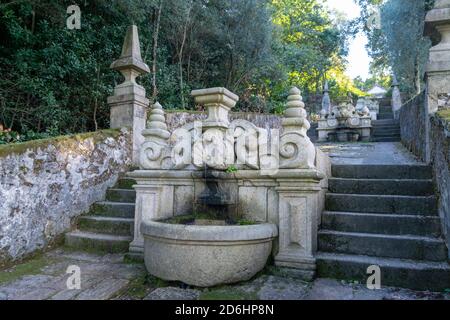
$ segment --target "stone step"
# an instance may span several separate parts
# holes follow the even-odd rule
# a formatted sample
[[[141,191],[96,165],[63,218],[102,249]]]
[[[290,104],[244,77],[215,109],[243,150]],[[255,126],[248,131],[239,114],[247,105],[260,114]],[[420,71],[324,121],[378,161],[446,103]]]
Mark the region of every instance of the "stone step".
[[[399,127],[395,128],[386,128],[388,129],[377,128],[373,130],[373,136],[386,135],[399,135],[400,137],[401,131]]]
[[[106,201],[104,202],[99,202],[94,204],[93,208],[90,213],[91,215],[98,216],[118,217],[127,218],[134,218],[135,210],[135,204],[131,203],[111,202]]]
[[[119,179],[115,187],[119,189],[133,189],[133,185],[137,184],[136,183],[136,181],[132,179],[124,178],[120,178],[122,179]]]
[[[124,236],[103,234],[79,231],[73,231],[75,232],[70,232],[65,235],[65,242],[66,246],[76,249],[80,249],[97,251],[111,253],[123,253],[128,252],[130,242],[132,241],[132,237],[128,236]]]
[[[405,235],[388,235],[380,234],[358,233],[343,232],[328,230],[320,230],[318,236],[318,250],[324,252],[360,255],[366,255],[378,257],[418,260],[433,261],[446,261],[448,252],[444,241],[438,238],[424,237]]]
[[[332,176],[338,178],[374,179],[432,179],[432,171],[430,166],[422,165],[367,165],[361,164],[363,165],[332,165]]]
[[[338,254],[318,252],[317,257],[317,272],[319,277],[358,281],[363,284],[366,284],[368,279],[367,268],[374,265],[380,266],[381,272],[381,287],[394,286],[408,288],[415,290],[426,290],[440,292],[450,287],[450,267],[448,263],[442,262],[430,262],[363,256]]]
[[[363,179],[329,178],[329,190],[331,193],[348,194],[385,195],[398,195],[421,196],[429,196],[434,195],[434,186],[432,180],[414,179],[409,180],[403,179]]]
[[[96,216],[83,216],[78,219],[78,229],[82,231],[89,232],[95,232],[105,234],[131,236],[134,230],[134,219],[130,218],[104,217]]]
[[[107,201],[114,202],[131,203],[135,203],[136,197],[136,193],[134,190],[126,189],[119,189],[111,188],[113,189],[108,189],[107,192],[106,197]]]
[[[399,137],[376,137],[371,139],[371,142],[400,142],[401,140],[401,138]]]
[[[373,132],[378,132],[393,131],[397,131],[401,132],[400,126],[398,125],[388,125],[384,126],[373,126],[372,131]]]
[[[373,135],[373,139],[378,139],[391,138],[395,138],[399,139],[401,138],[400,134],[386,134],[388,133],[382,134],[381,133],[379,134]]]
[[[389,235],[411,235],[437,237],[441,236],[441,226],[439,216],[434,217],[407,215],[398,215],[374,214],[347,212],[335,212],[325,211],[322,215],[322,228],[326,230],[330,230],[342,232],[354,232],[369,233]]]
[[[392,125],[400,125],[399,120],[389,119],[381,119],[383,120],[378,120],[372,121],[372,125],[375,126]]]
[[[378,120],[395,119],[394,118],[392,113],[379,113],[377,117]]]
[[[432,196],[425,197],[411,196],[387,195],[370,195],[348,194],[341,194],[331,193],[326,195],[326,202],[325,206],[327,211],[354,212],[397,214],[420,215],[432,216],[437,214],[437,204],[436,197]]]
[[[379,113],[392,113],[392,107],[389,105],[385,105],[387,106],[380,106],[379,109]]]

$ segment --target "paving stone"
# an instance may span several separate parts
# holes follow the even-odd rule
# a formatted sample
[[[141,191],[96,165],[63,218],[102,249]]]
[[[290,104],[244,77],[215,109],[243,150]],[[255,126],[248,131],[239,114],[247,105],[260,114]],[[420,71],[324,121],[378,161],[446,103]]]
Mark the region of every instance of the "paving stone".
[[[196,290],[188,289],[184,289],[173,287],[167,287],[165,288],[158,288],[145,297],[144,300],[197,300],[200,295],[200,291]]]
[[[111,299],[128,285],[129,281],[124,279],[114,279],[105,279],[98,283],[92,287],[80,293],[76,298],[76,300],[104,300]]]
[[[318,279],[314,281],[312,288],[309,293],[307,297],[308,300],[353,300],[353,289],[351,285],[344,284],[336,280],[328,279]]]
[[[258,297],[262,300],[300,300],[304,299],[308,292],[308,283],[299,280],[287,278],[283,278],[274,276],[268,276],[266,280],[261,288],[258,293]]]

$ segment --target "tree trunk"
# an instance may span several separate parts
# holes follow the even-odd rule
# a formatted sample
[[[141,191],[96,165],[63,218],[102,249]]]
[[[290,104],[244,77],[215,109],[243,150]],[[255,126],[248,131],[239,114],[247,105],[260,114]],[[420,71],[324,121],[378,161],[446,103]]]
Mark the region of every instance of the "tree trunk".
[[[421,90],[421,86],[420,71],[420,66],[418,60],[420,58],[416,57],[415,66],[415,84],[416,94],[420,94]]]
[[[180,93],[182,108],[183,109],[185,108],[184,91],[183,69],[183,57],[184,49],[186,42],[188,26],[190,21],[190,16],[193,5],[193,4],[192,0],[191,2],[190,0],[187,12],[187,16],[183,31],[183,35],[182,42],[180,47],[178,63],[179,65],[179,77]]]
[[[158,43],[160,24],[163,1],[164,0],[160,0],[160,3],[158,9],[156,21],[155,26],[153,41],[153,51],[152,72],[153,76],[152,79],[152,102],[155,103],[157,99],[158,94],[157,85],[156,75],[157,71],[157,57]]]

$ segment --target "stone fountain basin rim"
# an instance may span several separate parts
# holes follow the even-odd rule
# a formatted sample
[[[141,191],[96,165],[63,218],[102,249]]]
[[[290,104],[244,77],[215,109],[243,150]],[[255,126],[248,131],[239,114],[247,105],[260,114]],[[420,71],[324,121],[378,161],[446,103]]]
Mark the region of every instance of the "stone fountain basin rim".
[[[325,174],[315,169],[279,169],[276,174],[272,175],[264,174],[259,170],[240,170],[234,173],[229,173],[221,171],[217,171],[217,178],[226,180],[239,179],[304,179],[306,178],[316,180],[321,180],[325,178]],[[199,169],[198,171],[190,170],[137,170],[127,173],[126,177],[133,179],[138,179],[138,184],[139,184],[146,180],[152,180],[152,181],[164,179],[199,179],[203,180],[203,171]]]
[[[154,221],[146,221],[141,223],[141,231],[144,237],[170,239],[170,240],[189,241],[216,242],[227,242],[246,241],[265,240],[269,241],[278,236],[278,229],[276,225],[269,223],[265,223],[243,226],[199,226],[191,225],[171,224]]]

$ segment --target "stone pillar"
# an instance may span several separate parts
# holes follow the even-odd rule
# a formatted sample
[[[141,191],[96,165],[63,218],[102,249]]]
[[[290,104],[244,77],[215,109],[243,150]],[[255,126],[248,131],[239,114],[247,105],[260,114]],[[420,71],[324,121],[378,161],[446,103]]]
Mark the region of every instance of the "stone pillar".
[[[393,77],[392,90],[392,102],[391,100],[393,115],[394,115],[394,119],[397,120],[399,119],[400,111],[400,110],[402,106],[401,96],[399,88],[399,85],[396,77],[394,73]]]
[[[146,121],[146,115],[149,104],[144,87],[136,83],[136,78],[141,75],[149,73],[150,69],[144,62],[141,57],[140,47],[137,27],[133,25],[128,28],[124,42],[121,55],[119,59],[112,63],[111,69],[120,71],[126,80],[123,83],[115,87],[113,96],[108,97],[108,103],[111,109],[110,114],[110,127],[113,129],[125,127],[131,128],[133,133],[133,163],[138,166],[139,158],[139,148],[145,140],[141,133],[145,129]]]
[[[275,176],[278,185],[276,189],[279,199],[278,209],[279,213],[279,251],[275,258],[275,265],[282,267],[294,268],[304,279],[312,279],[315,274],[316,266],[315,253],[317,249],[317,233],[320,210],[319,202],[322,189],[321,181],[326,176],[316,169],[316,150],[306,133],[310,125],[305,116],[307,116],[299,89],[293,88],[289,93],[287,108],[282,123],[284,131],[280,139],[280,169]]]
[[[425,28],[424,35],[429,36],[435,36],[432,38],[440,38],[440,42],[436,44],[430,49],[429,60],[426,69],[426,74],[425,76],[427,85],[426,92],[426,107],[425,111],[426,115],[426,140],[427,144],[426,149],[426,161],[430,163],[430,124],[429,117],[438,111],[439,107],[446,107],[441,102],[446,100],[450,92],[450,0],[436,0],[434,8],[427,13],[425,20]]]

